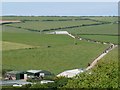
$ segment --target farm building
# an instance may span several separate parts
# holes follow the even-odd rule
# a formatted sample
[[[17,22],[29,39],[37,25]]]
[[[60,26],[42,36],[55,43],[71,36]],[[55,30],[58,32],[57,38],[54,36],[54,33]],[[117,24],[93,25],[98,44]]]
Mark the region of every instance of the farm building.
[[[28,78],[41,77],[51,76],[52,75],[51,72],[43,70],[28,70],[27,73]]]
[[[6,73],[5,76],[5,80],[18,80],[22,79],[26,80],[30,78],[36,78],[34,77],[40,78],[38,77],[42,78],[47,77],[53,75],[52,73],[51,75],[51,72],[43,70],[27,70],[26,72],[24,71],[11,71]]]
[[[71,78],[84,71],[82,70],[84,69],[74,69],[72,70],[68,70],[61,73],[57,75],[57,77],[62,76],[66,77]]]
[[[53,31],[55,32],[51,32],[48,34],[70,34],[66,31]]]
[[[22,71],[9,71],[11,72],[7,72],[5,75],[5,79],[8,80],[16,80],[23,79],[27,79],[27,75],[26,72]]]

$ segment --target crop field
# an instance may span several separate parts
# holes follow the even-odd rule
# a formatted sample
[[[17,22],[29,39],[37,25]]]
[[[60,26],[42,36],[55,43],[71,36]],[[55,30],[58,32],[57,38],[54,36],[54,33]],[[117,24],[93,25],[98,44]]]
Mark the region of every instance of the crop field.
[[[52,73],[57,74],[66,70],[78,68],[86,68],[88,64],[89,63],[90,63],[108,47],[108,45],[104,45],[100,43],[98,44],[93,42],[81,41],[77,39],[73,39],[73,38],[67,35],[47,34],[39,32],[34,32],[35,29],[36,30],[40,31],[48,29],[52,32],[57,30],[50,30],[55,28],[59,28],[58,31],[67,31],[72,34],[75,35],[85,38],[89,38],[89,39],[107,42],[111,42],[117,44],[118,44],[118,33],[117,24],[110,23],[98,25],[91,25],[92,24],[101,23],[102,19],[101,17],[100,22],[93,21],[90,19],[94,19],[98,20],[97,17],[3,17],[4,20],[21,20],[25,22],[6,24],[2,25],[3,27],[2,34],[3,48],[2,53],[3,51],[3,61],[2,68],[5,69],[18,70],[39,69],[51,71]],[[114,22],[114,17],[109,17],[112,19],[107,18],[106,22]],[[92,26],[85,26],[69,28],[63,28],[66,27],[77,26],[85,24],[83,25],[90,25]],[[33,31],[29,31],[28,29],[33,30]]]

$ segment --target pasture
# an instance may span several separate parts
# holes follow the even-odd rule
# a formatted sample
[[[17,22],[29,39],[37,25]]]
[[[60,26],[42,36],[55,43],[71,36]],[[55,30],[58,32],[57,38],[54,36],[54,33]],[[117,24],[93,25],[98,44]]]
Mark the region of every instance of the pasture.
[[[73,34],[74,35],[84,38],[95,40],[103,42],[109,42],[117,44],[119,43],[118,40],[119,36],[118,29],[118,24],[103,24],[105,25],[101,25],[93,26],[95,25],[91,26],[88,26],[76,28],[70,29],[66,29],[68,32]]]
[[[67,31],[73,34],[99,34],[103,35],[101,34],[105,35],[103,34],[112,35],[118,35],[118,24],[106,24],[102,25],[98,25],[96,26],[94,25],[90,26],[86,26],[72,29],[66,29]]]
[[[18,43],[8,42],[4,41],[2,42],[0,42],[0,45],[2,43],[2,50],[8,50],[21,49],[30,48],[34,48],[34,47],[29,45]]]
[[[9,26],[17,27],[22,28],[36,30],[40,30],[38,31],[53,29],[66,27],[70,26],[68,27],[73,26],[79,26],[83,24],[93,24],[98,23],[93,21],[87,20],[81,20],[79,21],[42,21],[44,22],[36,21],[38,22],[30,21],[32,22],[28,21],[27,21],[24,23],[20,22],[22,23],[9,24]]]
[[[30,69],[39,69],[48,70],[56,74],[68,69],[81,68],[85,68],[89,62],[93,62],[91,61],[102,52],[103,52],[106,47],[109,47],[106,45],[98,44],[94,43],[90,43],[85,41],[74,40],[74,39],[66,35],[50,35],[34,33],[15,33],[3,32],[3,41],[6,41],[20,43],[35,46],[39,46],[39,47],[31,49],[23,49],[15,50],[3,51],[3,69],[23,70]],[[74,41],[77,42],[77,45],[74,44]],[[90,50],[89,52],[87,51]],[[51,47],[48,47],[49,46]]]
[[[100,17],[26,17],[22,16],[24,17],[3,17],[4,20],[21,20],[25,22],[10,24],[5,24],[1,26],[3,26],[2,37],[3,45],[3,49],[2,53],[3,61],[2,68],[4,69],[21,70],[34,69],[38,69],[47,70],[52,72],[55,74],[57,74],[66,70],[71,69],[79,68],[83,68],[87,67],[88,63],[90,63],[100,54],[108,47],[108,45],[98,44],[97,44],[93,42],[81,41],[77,39],[74,39],[67,35],[46,34],[38,32],[34,32],[35,29],[36,30],[41,31],[47,29],[51,30],[49,29],[61,28],[73,26],[77,26],[85,24],[93,24],[100,23],[99,21],[97,22],[90,19],[96,19]],[[116,35],[118,35],[118,33],[117,24],[108,23],[108,24],[95,25],[89,26],[76,27],[72,28],[60,29],[58,30],[69,31],[67,32],[74,34],[72,35],[77,35],[81,37],[96,40],[107,42],[118,43],[117,41],[118,39]],[[106,20],[106,22],[114,22],[113,18],[111,17],[113,19]],[[105,22],[101,17],[100,21],[101,21]],[[28,29],[34,30],[33,31],[29,31]],[[10,43],[5,43],[5,42],[9,42]]]

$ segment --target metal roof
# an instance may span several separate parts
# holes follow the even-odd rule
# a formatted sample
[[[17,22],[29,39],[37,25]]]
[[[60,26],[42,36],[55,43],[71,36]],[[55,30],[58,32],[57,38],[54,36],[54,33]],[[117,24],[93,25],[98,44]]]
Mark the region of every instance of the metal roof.
[[[27,70],[27,72],[32,73],[38,73],[42,71],[43,70]]]
[[[14,74],[23,73],[25,71],[10,71],[6,73],[10,74]]]

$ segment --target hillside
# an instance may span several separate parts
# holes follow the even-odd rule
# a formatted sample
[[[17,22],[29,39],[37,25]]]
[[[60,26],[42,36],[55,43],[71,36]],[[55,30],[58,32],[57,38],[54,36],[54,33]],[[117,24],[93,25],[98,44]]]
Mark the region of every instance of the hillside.
[[[101,59],[98,63],[93,69],[81,74],[77,76],[73,79],[68,81],[67,85],[63,87],[68,88],[118,88],[118,51],[117,53],[118,48],[117,48],[112,51],[102,59]]]

